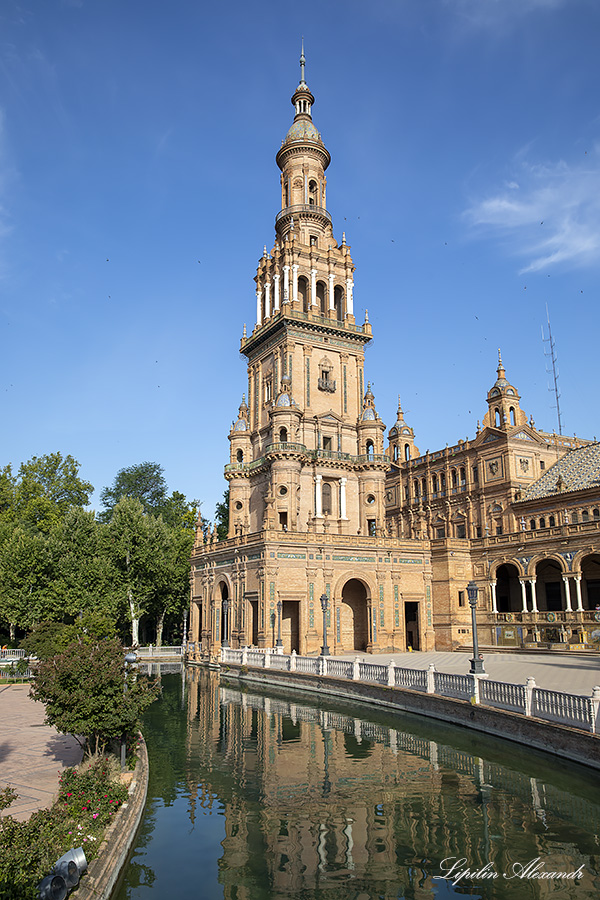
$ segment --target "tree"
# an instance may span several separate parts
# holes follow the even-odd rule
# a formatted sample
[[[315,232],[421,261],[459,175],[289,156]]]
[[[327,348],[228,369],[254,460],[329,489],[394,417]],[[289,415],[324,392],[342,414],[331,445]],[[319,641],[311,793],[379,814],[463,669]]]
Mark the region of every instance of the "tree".
[[[223,500],[216,505],[215,514],[215,522],[217,526],[217,538],[219,541],[227,539],[229,528],[229,503],[230,493],[228,488],[223,495]]]
[[[15,639],[16,627],[31,628],[34,622],[42,618],[55,618],[56,611],[50,602],[54,565],[50,544],[46,536],[17,526],[11,529],[3,527],[0,545],[0,618],[9,625],[11,641]],[[58,617],[62,619],[62,609]]]
[[[46,704],[46,722],[61,732],[83,737],[86,750],[89,756],[103,750],[109,742],[133,731],[142,712],[156,697],[157,692],[125,665],[123,649],[117,639],[98,640],[81,635],[77,640],[69,644],[63,652],[41,663],[33,679],[31,697]]]
[[[108,526],[98,523],[93,512],[72,508],[61,522],[53,528],[49,536],[55,567],[50,591],[54,605],[62,610],[64,615],[76,617],[89,610],[98,610],[114,620],[118,615],[118,602],[115,592],[115,574],[109,551]]]
[[[115,506],[109,526],[110,538],[110,550],[115,573],[115,585],[122,602],[126,603],[131,625],[132,646],[137,646],[139,642],[139,622],[142,615],[147,612],[150,601],[156,590],[155,583],[160,561],[157,521],[154,517],[145,515],[141,502],[136,499],[123,497]]]
[[[70,455],[63,457],[60,451],[40,457],[35,457],[20,466],[19,472],[14,484],[14,519],[24,527],[47,533],[55,523],[63,519],[70,508],[88,506],[93,488],[92,484],[79,478],[79,463]],[[4,470],[3,490],[5,494],[10,487],[10,475]]]
[[[118,472],[111,487],[106,487],[102,490],[100,498],[105,508],[99,516],[100,520],[106,522],[110,521],[114,509],[121,499],[125,497],[138,500],[146,513],[159,513],[167,501],[167,487],[162,466],[157,463],[145,461],[139,464],[130,466],[122,469]]]

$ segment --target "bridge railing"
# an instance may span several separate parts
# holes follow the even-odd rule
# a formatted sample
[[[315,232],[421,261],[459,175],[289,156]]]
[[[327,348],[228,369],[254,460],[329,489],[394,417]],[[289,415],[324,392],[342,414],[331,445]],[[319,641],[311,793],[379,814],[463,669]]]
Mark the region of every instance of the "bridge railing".
[[[389,664],[370,663],[358,657],[351,661],[328,656],[304,657],[297,655],[295,651],[288,655],[250,648],[234,649],[221,647],[220,662],[262,668],[304,673],[327,678],[335,678],[387,685],[402,690],[414,690],[468,701],[475,704],[504,710],[596,734],[600,733],[600,686],[594,687],[590,696],[579,695],[543,689],[537,686],[533,678],[528,678],[525,685],[490,680],[486,677],[469,674],[463,675],[437,672],[433,664],[427,669],[410,669],[397,666],[391,660]]]
[[[183,655],[183,646],[162,646],[158,647],[154,645],[150,645],[145,647],[139,647],[134,651],[140,659],[145,658],[153,658],[158,659],[168,657],[179,657]]]

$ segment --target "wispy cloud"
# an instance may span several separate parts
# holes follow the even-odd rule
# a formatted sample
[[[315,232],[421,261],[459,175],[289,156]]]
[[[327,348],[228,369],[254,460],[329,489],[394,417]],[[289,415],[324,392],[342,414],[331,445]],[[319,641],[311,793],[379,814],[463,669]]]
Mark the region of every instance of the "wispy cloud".
[[[464,22],[472,26],[483,28],[508,26],[512,22],[520,21],[524,17],[532,13],[541,13],[553,11],[566,5],[567,0],[444,0],[446,6],[452,10]]]
[[[520,272],[536,272],[561,264],[573,267],[600,264],[600,145],[585,154],[583,162],[571,164],[561,160],[555,163],[533,164],[519,158],[510,174],[510,180],[486,196],[473,200],[464,213],[464,218],[479,235],[500,237],[512,253],[526,259]]]

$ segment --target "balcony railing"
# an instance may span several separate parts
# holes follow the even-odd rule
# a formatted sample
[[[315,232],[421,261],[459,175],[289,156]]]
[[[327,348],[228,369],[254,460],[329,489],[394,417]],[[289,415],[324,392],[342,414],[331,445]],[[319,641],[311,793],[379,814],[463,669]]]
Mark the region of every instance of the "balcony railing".
[[[331,222],[332,220],[331,214],[323,207],[307,204],[296,204],[298,205],[288,206],[283,209],[276,215],[275,224],[276,225],[284,218],[295,215],[309,214],[321,216]]]

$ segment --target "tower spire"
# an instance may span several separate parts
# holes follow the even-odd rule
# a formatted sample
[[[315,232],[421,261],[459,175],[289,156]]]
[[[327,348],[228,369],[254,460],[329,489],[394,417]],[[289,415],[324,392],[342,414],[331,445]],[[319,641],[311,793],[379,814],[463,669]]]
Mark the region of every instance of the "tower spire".
[[[305,77],[305,67],[304,44],[304,40],[302,36],[301,48],[300,67],[301,74],[300,81],[301,86],[306,86]]]

